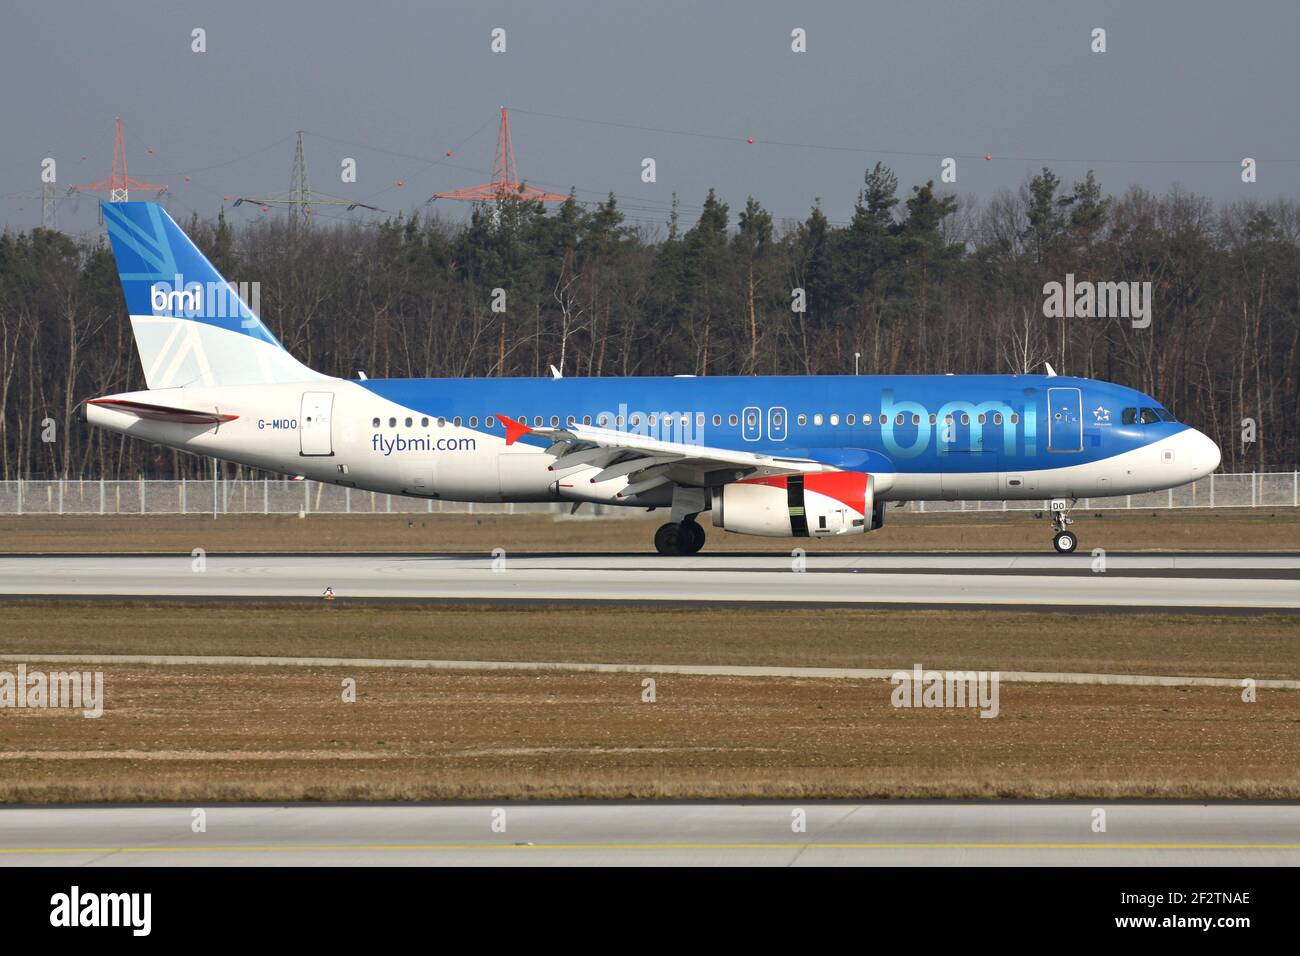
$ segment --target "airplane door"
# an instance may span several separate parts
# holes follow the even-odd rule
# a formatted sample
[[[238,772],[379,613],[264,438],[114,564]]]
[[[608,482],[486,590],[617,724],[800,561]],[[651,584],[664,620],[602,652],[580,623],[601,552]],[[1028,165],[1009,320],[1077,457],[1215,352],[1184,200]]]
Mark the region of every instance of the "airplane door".
[[[773,407],[768,409],[768,432],[769,440],[781,442],[786,440],[787,428],[787,413],[784,407]]]
[[[1047,389],[1047,397],[1049,420],[1049,430],[1048,447],[1049,452],[1079,452],[1083,449],[1081,393],[1079,388],[1060,387]]]
[[[302,398],[298,427],[300,434],[300,455],[305,456],[333,456],[331,428],[333,393],[323,392],[304,392]]]
[[[762,412],[758,407],[750,406],[744,408],[742,412],[742,437],[747,441],[757,441],[761,439],[762,421]]]

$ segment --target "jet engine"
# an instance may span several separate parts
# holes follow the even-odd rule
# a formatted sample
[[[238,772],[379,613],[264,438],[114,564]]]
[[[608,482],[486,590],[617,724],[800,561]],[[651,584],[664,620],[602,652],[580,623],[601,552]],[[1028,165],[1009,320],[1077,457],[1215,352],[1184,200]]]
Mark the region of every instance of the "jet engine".
[[[873,476],[860,472],[844,471],[786,475],[742,480],[713,491],[711,520],[714,526],[738,533],[774,537],[817,537],[847,534],[861,534],[883,525],[883,508],[875,508]]]

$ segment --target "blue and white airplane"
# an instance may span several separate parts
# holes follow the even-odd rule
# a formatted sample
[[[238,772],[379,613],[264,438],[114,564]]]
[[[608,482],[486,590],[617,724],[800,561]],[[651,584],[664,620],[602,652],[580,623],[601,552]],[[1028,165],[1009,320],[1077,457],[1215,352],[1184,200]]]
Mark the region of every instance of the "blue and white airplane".
[[[697,518],[710,511],[713,527],[750,535],[821,538],[880,529],[888,501],[1050,499],[1055,549],[1068,554],[1078,545],[1067,511],[1078,498],[1132,494],[1175,487],[1207,475],[1219,466],[1220,450],[1205,434],[1175,420],[1154,398],[1115,384],[1056,375],[1006,375],[698,377],[494,379],[342,379],[312,371],[289,354],[161,207],[146,201],[102,206],[148,390],[93,398],[86,403],[87,421],[146,441],[283,474],[385,493],[473,502],[587,502],[671,511],[653,539],[661,554],[690,554],[701,550],[706,535]]]

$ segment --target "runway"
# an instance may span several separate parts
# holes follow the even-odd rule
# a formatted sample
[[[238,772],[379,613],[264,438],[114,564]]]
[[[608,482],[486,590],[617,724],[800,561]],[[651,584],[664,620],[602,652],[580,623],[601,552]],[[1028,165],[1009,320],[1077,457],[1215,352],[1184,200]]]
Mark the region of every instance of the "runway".
[[[257,805],[202,807],[205,832],[194,832],[196,807],[22,808],[0,810],[0,865],[116,866],[381,865],[923,865],[1177,865],[1295,865],[1300,863],[1300,806],[1292,804],[1151,804],[893,803],[839,803],[675,804]]]
[[[317,599],[330,587],[339,600],[607,601],[633,603],[719,603],[1146,608],[1199,608],[1252,610],[1300,610],[1300,555],[1203,553],[1076,555],[1035,554],[859,553],[729,554],[665,557],[649,554],[416,554],[0,555],[0,595],[59,597],[152,597],[206,599]]]
[[[670,675],[849,680],[890,680],[899,669],[797,666],[656,664],[537,661],[510,661],[215,655],[115,654],[12,654],[0,652],[0,664],[23,663],[36,666],[43,664],[110,666],[131,665],[183,667],[200,666],[271,667],[340,667],[352,669],[526,672],[555,671],[574,673],[616,674],[620,673]],[[1241,687],[1241,679],[1232,677],[1138,674],[996,671],[999,680],[1012,683],[1042,683],[1118,686],[1185,687]],[[1300,690],[1300,679],[1257,679],[1254,687],[1271,690]]]

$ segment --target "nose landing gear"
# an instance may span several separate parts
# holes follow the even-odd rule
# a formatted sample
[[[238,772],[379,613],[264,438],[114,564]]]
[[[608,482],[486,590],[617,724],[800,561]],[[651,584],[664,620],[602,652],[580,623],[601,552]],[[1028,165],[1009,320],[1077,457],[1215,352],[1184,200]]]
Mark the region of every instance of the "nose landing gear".
[[[1058,553],[1069,554],[1075,551],[1078,543],[1076,534],[1068,529],[1073,522],[1068,516],[1068,512],[1077,499],[1067,502],[1064,498],[1051,500],[1052,524],[1056,532],[1053,541],[1055,549]]]
[[[663,525],[657,530],[654,540],[656,549],[661,555],[690,555],[700,551],[705,541],[705,531],[692,517],[679,522],[670,522]]]

